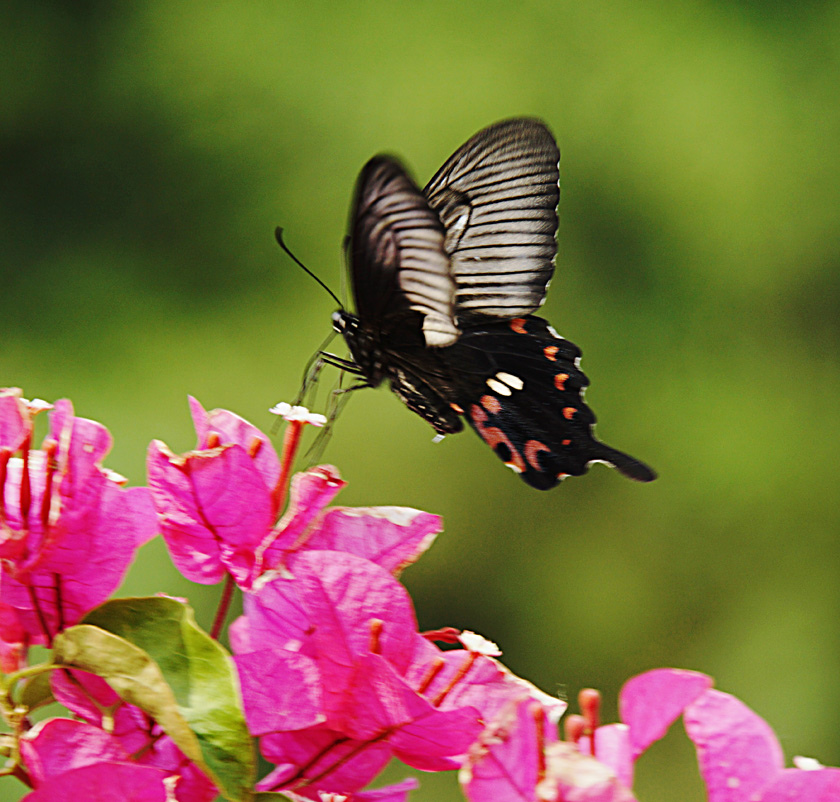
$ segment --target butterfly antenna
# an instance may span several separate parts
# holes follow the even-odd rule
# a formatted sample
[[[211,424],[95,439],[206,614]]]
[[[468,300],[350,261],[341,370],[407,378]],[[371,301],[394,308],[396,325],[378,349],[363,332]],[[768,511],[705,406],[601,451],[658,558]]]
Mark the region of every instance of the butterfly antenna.
[[[319,284],[326,290],[343,311],[345,307],[332,290],[317,276],[298,259],[285,243],[283,239],[283,229],[278,226],[275,230],[275,238],[282,249],[291,257],[293,261],[315,280]]]

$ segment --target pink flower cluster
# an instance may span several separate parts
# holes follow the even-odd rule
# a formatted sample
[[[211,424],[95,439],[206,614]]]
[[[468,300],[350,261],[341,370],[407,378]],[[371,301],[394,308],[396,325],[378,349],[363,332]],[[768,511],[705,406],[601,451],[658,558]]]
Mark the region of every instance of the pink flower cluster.
[[[126,479],[100,466],[111,445],[110,435],[102,424],[74,416],[71,402],[62,399],[53,406],[39,401],[27,402],[18,390],[0,390],[0,564],[3,570],[0,585],[0,668],[9,673],[20,667],[29,644],[50,644],[56,633],[78,622],[84,614],[107,599],[118,588],[137,549],[157,533],[157,521],[147,488],[124,489]],[[51,408],[48,433],[40,449],[32,449],[35,416]]]
[[[581,691],[581,706],[586,715],[567,717],[567,741],[558,741],[555,728],[548,726],[544,712],[530,702],[518,703],[506,719],[487,729],[472,748],[461,772],[461,781],[470,802],[635,802],[632,790],[635,761],[682,715],[686,732],[696,747],[701,778],[705,783],[708,802],[837,802],[840,798],[840,769],[822,767],[814,759],[796,758],[797,768],[785,768],[783,753],[773,731],[765,721],[735,697],[712,688],[712,678],[696,672],[674,669],[656,669],[632,678],[623,686],[619,698],[621,723],[597,726],[598,692]]]
[[[121,799],[136,802],[208,802],[218,794],[215,785],[183,754],[161,724],[91,673],[55,667],[26,668],[28,646],[51,643],[115,591],[138,547],[160,531],[178,570],[193,581],[241,588],[245,613],[228,628],[246,722],[265,758],[276,766],[255,788],[315,802],[404,802],[415,781],[364,791],[393,757],[424,771],[457,770],[470,802],[626,802],[632,799],[634,761],[681,716],[695,746],[710,802],[771,802],[840,800],[840,771],[803,760],[788,770],[770,726],[736,699],[713,689],[708,676],[665,668],[631,679],[620,693],[620,724],[600,726],[595,692],[582,694],[583,717],[567,717],[567,740],[558,739],[557,723],[567,706],[504,668],[495,645],[474,634],[450,629],[419,633],[411,599],[396,577],[426,550],[442,527],[439,517],[403,507],[344,508],[328,506],[344,484],[334,467],[322,466],[290,477],[295,448],[308,417],[301,409],[284,410],[288,423],[280,460],[265,434],[229,411],[207,411],[190,401],[198,439],[196,450],[178,456],[156,440],[148,452],[148,488],[125,489],[124,480],[100,466],[111,442],[103,426],[74,416],[69,401],[58,401],[50,414],[49,432],[40,450],[32,448],[34,417],[50,405],[25,401],[17,391],[2,391],[0,399],[0,665],[5,673],[0,702],[8,702],[17,683],[49,670],[52,693],[74,716],[30,724],[25,709],[6,703],[2,712],[14,732],[13,768],[6,770],[33,787],[26,802]],[[220,630],[231,594],[226,593],[213,633]]]

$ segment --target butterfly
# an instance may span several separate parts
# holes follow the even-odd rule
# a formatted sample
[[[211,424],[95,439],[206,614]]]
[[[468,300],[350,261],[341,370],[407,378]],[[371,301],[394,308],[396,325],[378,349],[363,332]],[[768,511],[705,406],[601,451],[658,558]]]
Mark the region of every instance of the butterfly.
[[[359,377],[352,389],[377,386],[387,381],[393,392],[442,436],[462,431],[465,420],[507,466],[531,486],[545,491],[567,476],[584,474],[592,462],[606,462],[629,478],[645,482],[656,478],[653,470],[640,461],[597,440],[592,432],[596,417],[582,399],[588,380],[579,367],[580,348],[557,334],[545,320],[532,314],[542,305],[554,270],[559,192],[559,151],[550,130],[539,119],[517,118],[498,122],[478,132],[451,156],[421,192],[399,160],[382,154],[368,161],[357,180],[346,245],[356,312],[341,308],[332,315],[333,329],[343,335],[352,358],[347,360],[322,352],[323,359]]]

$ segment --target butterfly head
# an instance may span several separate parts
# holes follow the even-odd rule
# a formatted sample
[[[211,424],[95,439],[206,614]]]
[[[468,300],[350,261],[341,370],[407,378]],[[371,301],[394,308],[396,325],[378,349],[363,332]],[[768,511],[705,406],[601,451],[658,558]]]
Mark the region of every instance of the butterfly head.
[[[333,312],[331,318],[334,331],[345,336],[349,333],[352,335],[359,327],[359,318],[343,309]]]

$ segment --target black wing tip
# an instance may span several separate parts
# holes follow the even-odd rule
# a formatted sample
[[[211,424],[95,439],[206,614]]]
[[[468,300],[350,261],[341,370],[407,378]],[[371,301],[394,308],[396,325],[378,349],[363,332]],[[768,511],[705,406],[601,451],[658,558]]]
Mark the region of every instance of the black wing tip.
[[[622,465],[615,465],[616,469],[623,475],[635,481],[647,483],[656,480],[658,475],[653,469],[641,461],[631,458],[630,457],[628,462]]]
[[[639,460],[619,451],[613,449],[607,448],[607,453],[597,458],[616,468],[623,476],[635,481],[647,483],[653,481],[657,478],[657,473],[650,467]]]

